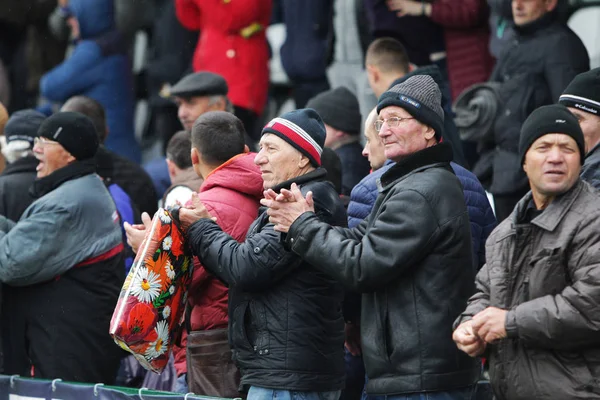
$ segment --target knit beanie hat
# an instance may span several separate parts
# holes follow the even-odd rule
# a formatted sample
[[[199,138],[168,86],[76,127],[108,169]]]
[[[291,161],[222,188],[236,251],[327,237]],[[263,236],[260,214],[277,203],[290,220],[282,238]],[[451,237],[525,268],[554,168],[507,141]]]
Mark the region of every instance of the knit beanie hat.
[[[418,121],[433,128],[435,132],[435,136],[438,141],[442,138],[444,119],[444,112],[441,104],[442,100],[442,95],[439,87],[432,77],[425,75],[416,75],[399,84],[393,86],[380,96],[377,106],[377,113],[389,106],[397,106],[402,108],[414,117]]]
[[[262,135],[269,133],[276,135],[287,142],[303,154],[307,156],[313,166],[316,167],[321,167],[321,157],[326,135],[325,127],[321,118],[315,110],[308,108],[291,111],[284,114],[270,121],[262,130]]]
[[[559,99],[559,104],[569,107],[576,108],[600,117],[600,67],[577,75],[566,88]]]
[[[314,109],[321,117],[324,123],[334,128],[349,134],[358,135],[361,129],[361,117],[359,104],[357,98],[350,90],[345,87],[337,87],[337,88],[323,92],[314,97],[307,103],[306,107]]]
[[[47,118],[44,114],[32,109],[28,109],[17,111],[11,115],[6,124],[4,132],[7,144],[17,141],[25,142],[29,142],[29,148],[33,148],[34,140],[38,135],[37,132],[42,123]],[[22,144],[26,147],[26,143]]]
[[[535,109],[525,121],[522,127],[519,144],[519,154],[522,166],[525,160],[526,153],[534,142],[541,137],[547,134],[558,133],[568,135],[574,139],[579,149],[581,164],[583,164],[585,156],[585,144],[583,134],[577,119],[564,105],[548,105]]]
[[[39,128],[38,135],[59,143],[72,155],[79,161],[88,159],[94,157],[99,145],[99,140],[94,126],[91,120],[85,115],[75,112],[58,112],[45,120]]]

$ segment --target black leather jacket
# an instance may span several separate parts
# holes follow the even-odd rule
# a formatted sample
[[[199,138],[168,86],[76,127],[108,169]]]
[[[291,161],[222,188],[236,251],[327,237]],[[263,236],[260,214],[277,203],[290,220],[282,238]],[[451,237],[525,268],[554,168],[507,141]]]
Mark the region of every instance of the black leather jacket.
[[[225,233],[211,220],[200,220],[190,227],[189,236],[192,247],[204,267],[229,285],[229,338],[234,357],[242,375],[241,383],[244,389],[253,386],[302,391],[330,391],[342,389],[344,381],[344,324],[342,312],[343,291],[341,285],[324,273],[305,262],[286,248],[279,233],[275,232],[266,212],[262,212],[256,221],[251,225],[245,243],[239,243]],[[330,182],[324,182],[326,171],[318,169],[291,181],[286,182],[273,189],[289,188],[292,182],[296,182],[304,194],[312,190],[319,218],[331,224],[346,225],[346,214],[342,203]]]
[[[291,226],[287,238],[293,250],[306,261],[337,278],[349,288],[362,292],[361,335],[362,352],[368,377],[367,393],[379,395],[392,395],[428,391],[441,391],[468,386],[476,382],[479,374],[478,361],[459,351],[452,340],[452,324],[473,291],[475,271],[472,260],[469,220],[460,183],[449,165],[452,155],[450,144],[443,143],[415,153],[393,166],[380,178],[380,194],[369,217],[354,229],[333,227],[318,221],[313,213],[304,213]]]

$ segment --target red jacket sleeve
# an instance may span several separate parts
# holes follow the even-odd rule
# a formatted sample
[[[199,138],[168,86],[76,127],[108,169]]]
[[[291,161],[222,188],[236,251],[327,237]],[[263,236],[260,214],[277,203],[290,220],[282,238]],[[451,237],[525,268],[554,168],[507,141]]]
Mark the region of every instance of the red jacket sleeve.
[[[200,30],[201,26],[201,15],[200,10],[196,4],[195,0],[175,0],[176,11],[176,15],[179,21],[186,29],[193,30]]]
[[[477,26],[484,22],[486,15],[487,7],[484,0],[463,0],[459,1],[453,0],[437,0],[432,3],[432,9],[431,18],[433,21],[446,28],[469,28]]]

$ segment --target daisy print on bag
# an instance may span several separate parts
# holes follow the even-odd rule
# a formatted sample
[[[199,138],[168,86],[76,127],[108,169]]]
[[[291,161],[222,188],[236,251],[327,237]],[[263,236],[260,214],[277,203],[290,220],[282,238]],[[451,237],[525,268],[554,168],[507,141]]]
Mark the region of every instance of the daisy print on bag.
[[[147,359],[151,360],[155,359],[163,354],[167,351],[169,342],[169,331],[167,322],[163,320],[158,322],[155,330],[157,338],[154,342],[150,343],[150,345],[146,351],[146,355]]]
[[[161,283],[159,275],[158,275],[144,267],[144,268],[139,269],[138,275],[133,279],[132,288],[132,293],[138,298],[140,302],[147,303],[151,303],[160,295]]]

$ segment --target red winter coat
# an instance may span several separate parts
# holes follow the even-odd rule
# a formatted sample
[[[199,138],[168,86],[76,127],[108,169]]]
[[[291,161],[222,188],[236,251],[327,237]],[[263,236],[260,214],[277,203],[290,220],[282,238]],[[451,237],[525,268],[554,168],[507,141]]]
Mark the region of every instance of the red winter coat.
[[[444,27],[444,31],[449,78],[453,100],[457,98],[463,90],[473,84],[487,81],[494,66],[494,60],[489,51],[489,37],[488,12],[486,0],[437,0],[432,3],[431,19],[435,22]]]
[[[270,21],[272,0],[176,0],[176,14],[182,25],[188,29],[201,31],[193,61],[193,71],[212,71],[224,77],[229,87],[228,97],[234,105],[251,110],[260,116],[267,101],[269,78],[268,62],[269,54],[265,31]],[[247,39],[240,32],[254,23],[258,23],[263,27]]]
[[[244,241],[249,226],[258,216],[259,201],[263,196],[263,182],[260,171],[253,161],[256,154],[248,153],[234,157],[209,174],[200,188],[199,198],[212,216],[217,218],[217,222],[224,231],[240,242]],[[189,301],[192,307],[191,320],[191,330],[206,330],[227,328],[228,322],[228,290],[224,284],[205,270],[196,258],[194,258],[195,268],[192,282],[189,289]],[[174,347],[175,366],[178,376],[187,372],[185,347],[187,334],[184,330],[181,343],[182,347]]]

